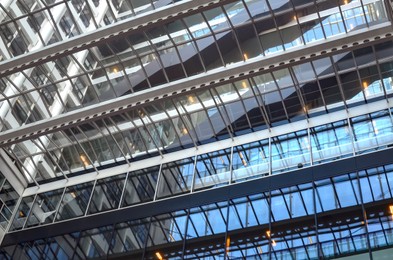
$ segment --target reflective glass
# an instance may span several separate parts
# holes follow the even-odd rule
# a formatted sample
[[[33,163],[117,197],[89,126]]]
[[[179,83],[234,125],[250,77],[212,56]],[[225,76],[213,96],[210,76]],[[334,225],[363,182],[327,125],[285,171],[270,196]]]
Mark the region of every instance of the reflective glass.
[[[226,149],[224,150],[220,150],[218,151],[200,155],[197,158],[195,173],[195,177],[194,188],[195,190],[208,188],[220,186],[229,182],[230,177],[230,173],[231,149]]]
[[[354,252],[367,252],[368,248],[367,235],[367,224],[368,220],[364,218],[364,216],[361,205],[361,200],[359,188],[359,184],[356,174],[349,174],[333,178],[332,180],[324,180],[316,182],[316,189],[317,209],[320,213],[317,219],[319,231],[319,240],[321,244],[321,252],[324,257],[329,257],[338,253],[342,254]],[[323,213],[335,208],[346,208],[351,208],[350,212],[343,217],[333,218]],[[334,223],[333,229],[330,223]],[[360,186],[363,190],[363,185]]]
[[[122,206],[126,206],[135,204],[143,202],[152,201],[154,197],[158,176],[159,171],[160,167],[156,166],[140,170],[134,171],[129,173],[127,180],[123,197]]]
[[[310,165],[310,157],[309,144],[307,132],[303,130],[298,132],[280,136],[278,137],[274,137],[272,141],[272,173],[281,172],[304,167]]]
[[[146,219],[140,219],[135,221],[131,221],[123,223],[120,223],[115,226],[115,234],[112,245],[111,249],[113,253],[122,253],[127,252],[134,251],[136,255],[143,253],[138,249],[142,249],[145,247],[146,241],[149,231],[150,223],[150,219],[148,218]]]
[[[387,110],[368,115],[356,117],[351,119],[354,135],[354,140],[355,150],[359,153],[367,152],[382,148],[392,143],[391,135],[392,127],[392,120]]]
[[[194,158],[189,158],[165,164],[162,165],[161,170],[160,180],[158,186],[157,197],[159,198],[171,196],[184,193],[190,192],[193,180],[194,166]]]
[[[311,147],[313,159],[314,163],[320,163],[332,160],[339,158],[347,157],[353,153],[352,138],[348,127],[346,121],[340,121],[335,123],[322,126],[316,127],[310,129],[311,137]]]
[[[126,174],[123,174],[112,177],[98,180],[94,188],[93,193],[89,207],[88,214],[91,214],[108,210],[115,209],[119,207],[120,201],[124,187],[125,183]]]
[[[53,222],[58,207],[63,194],[64,189],[59,189],[57,190],[51,191],[44,193],[38,194],[33,205],[31,214],[30,214],[25,227],[29,227],[49,223]]]
[[[31,208],[33,204],[35,196],[30,196],[22,199],[17,210],[17,212],[13,220],[12,224],[10,228],[11,232],[13,230],[18,230],[23,228],[27,219],[28,215],[30,214]]]
[[[73,186],[67,187],[64,194],[58,211],[57,216],[55,221],[64,220],[80,216],[84,216],[86,212],[93,188],[94,182],[90,182],[86,183],[80,184]]]
[[[233,170],[232,175],[232,182],[238,182],[243,181],[251,179],[258,177],[265,176],[269,173],[269,145],[268,140],[263,140],[261,141],[247,144],[234,147],[232,163]]]

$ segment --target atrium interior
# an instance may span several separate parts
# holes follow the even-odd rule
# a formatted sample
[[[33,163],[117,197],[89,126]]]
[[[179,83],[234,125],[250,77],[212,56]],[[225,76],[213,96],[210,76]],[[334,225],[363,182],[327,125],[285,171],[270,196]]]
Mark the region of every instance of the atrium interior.
[[[0,259],[204,259],[261,259],[293,260],[306,259],[388,259],[393,252],[393,0],[0,0]]]

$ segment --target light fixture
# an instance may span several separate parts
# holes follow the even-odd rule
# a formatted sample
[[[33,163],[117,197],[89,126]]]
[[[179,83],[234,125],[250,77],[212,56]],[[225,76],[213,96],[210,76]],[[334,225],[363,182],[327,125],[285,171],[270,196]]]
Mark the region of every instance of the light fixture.
[[[245,61],[248,60],[248,56],[245,52],[243,55]]]
[[[171,241],[172,242],[176,241],[175,240],[172,234],[169,234],[169,237]]]
[[[247,163],[243,156],[242,152],[239,151],[238,153],[242,163],[244,166],[247,166]]]
[[[226,240],[226,253],[228,254],[230,250],[230,237],[228,236]]]
[[[246,81],[242,81],[242,88],[245,89],[248,87],[247,84],[247,82]]]
[[[113,69],[113,73],[117,73],[118,71],[118,70],[115,66]]]
[[[267,232],[266,230],[266,235],[269,239],[271,235],[271,234],[270,230],[269,230]]]
[[[278,244],[276,244],[275,240],[272,240],[272,246],[274,247]]]
[[[77,196],[75,192],[70,192],[70,195],[75,199]]]
[[[344,5],[348,4],[348,0],[344,0]]]
[[[87,155],[81,154],[80,155],[80,159],[84,165],[84,166],[88,166],[89,164],[89,162],[86,156]]]
[[[364,89],[365,95],[367,97],[370,95],[369,88],[368,89],[369,85],[367,81],[364,81],[363,80],[362,85]]]
[[[389,205],[389,209],[392,216],[393,218],[393,205]]]
[[[163,259],[162,255],[158,252],[155,253],[155,254],[157,258],[157,259],[162,260],[163,260]]]
[[[189,95],[188,98],[187,97],[189,103],[192,104],[196,101],[195,100],[193,96],[191,95]]]
[[[22,217],[20,218],[25,217],[25,213],[23,211],[19,211],[18,215],[20,216],[18,217]]]
[[[187,128],[183,127],[182,132],[184,134],[188,134],[188,132]]]

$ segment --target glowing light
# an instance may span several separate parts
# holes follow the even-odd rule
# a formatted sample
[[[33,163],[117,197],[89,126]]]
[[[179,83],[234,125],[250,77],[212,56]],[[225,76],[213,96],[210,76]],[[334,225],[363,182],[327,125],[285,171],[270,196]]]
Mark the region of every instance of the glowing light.
[[[175,241],[174,236],[173,238],[172,234],[169,234],[170,239],[172,242]]]
[[[362,85],[365,91],[365,96],[368,97],[370,95],[368,87],[368,82],[367,81],[363,81]]]
[[[182,130],[183,135],[184,134],[188,134],[188,132],[187,128],[184,127]]]
[[[194,97],[190,95],[191,96],[187,96],[189,97],[187,98],[189,103],[191,103],[191,104],[195,103],[195,101]]]
[[[263,251],[261,247],[259,245],[257,248],[259,254],[263,254]]]
[[[242,81],[242,88],[246,89],[247,88],[247,84],[246,81]]]
[[[393,205],[389,205],[389,209],[392,216],[393,218]]]
[[[117,73],[118,71],[119,70],[115,67],[114,69],[113,67],[113,73]]]
[[[244,60],[248,60],[248,56],[245,52],[244,54],[243,57],[244,55]]]
[[[297,16],[296,15],[292,18],[295,20],[297,20]]]
[[[348,4],[348,0],[344,0],[344,5]]]
[[[230,237],[228,236],[226,240],[226,254],[227,252],[227,255],[230,250]]]
[[[269,239],[271,235],[271,232],[268,230],[267,232],[266,230],[266,235]]]
[[[163,259],[162,255],[158,252],[155,253],[155,254],[157,258],[157,259],[162,260],[163,260]]]
[[[19,211],[18,215],[19,213],[19,217],[25,217],[25,215],[23,211]]]
[[[75,199],[77,197],[75,192],[71,192],[70,195]]]
[[[243,156],[242,152],[238,152],[240,158],[243,165],[246,166],[247,166],[247,163]]]
[[[275,240],[272,240],[272,246],[274,247],[278,244],[276,244]]]
[[[84,166],[88,166],[89,164],[89,162],[87,158],[84,154],[81,154],[80,157],[80,159],[84,165]]]

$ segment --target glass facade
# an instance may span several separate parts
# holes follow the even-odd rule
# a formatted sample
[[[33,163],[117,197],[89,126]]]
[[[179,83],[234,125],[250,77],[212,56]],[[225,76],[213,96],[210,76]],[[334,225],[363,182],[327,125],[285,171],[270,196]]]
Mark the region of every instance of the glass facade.
[[[1,80],[4,90],[0,98],[4,112],[11,111],[13,120],[5,118],[9,124],[19,126],[44,121],[51,117],[99,104],[112,99],[161,86],[216,69],[244,63],[250,60],[269,58],[336,37],[376,27],[388,21],[383,1],[322,1],[316,5],[309,1],[264,1],[236,1],[173,21],[156,25],[142,33],[136,32],[125,39],[111,41],[29,68],[17,73],[5,73]],[[392,43],[388,41],[383,43],[302,63],[212,88],[208,88],[186,95],[178,95],[149,104],[130,109],[113,117],[95,120],[66,129],[57,130],[53,133],[19,142],[11,150],[22,166],[27,182],[40,181],[90,168],[99,167],[111,162],[132,160],[144,155],[155,155],[194,146],[296,120],[304,119],[322,111],[328,112],[338,104],[350,105],[357,102],[366,103],[381,96],[387,97],[391,92],[391,70]],[[20,8],[22,13],[2,22],[4,28],[38,16],[43,26],[36,33],[36,48],[45,48],[49,44],[60,43],[70,38],[89,33],[93,30],[113,26],[125,19],[136,20],[155,6],[156,11],[184,2],[158,1],[113,2],[99,1],[84,1],[27,4],[18,0],[15,8]],[[97,4],[108,5],[104,17],[119,15],[109,23],[95,21],[92,11],[101,9]],[[58,27],[46,26],[58,12],[61,18]],[[57,40],[53,41],[41,34],[44,29],[51,31]],[[31,40],[25,39],[23,53],[28,53]],[[14,127],[4,123],[1,129],[6,130]],[[40,166],[39,161],[44,161],[45,167]],[[379,57],[384,57],[384,61],[379,61]],[[32,154],[29,147],[36,151]]]
[[[385,0],[225,0],[221,1],[207,0],[5,0],[0,3],[0,157],[9,163],[14,172],[5,171],[6,165],[0,165],[0,259],[261,259],[329,259],[363,254],[376,259],[392,246],[391,222],[393,214],[392,195],[393,162],[386,159],[393,144],[393,70],[392,5]]]
[[[3,251],[8,252],[9,256],[22,255],[35,259],[42,257],[46,259],[53,258],[65,259],[70,258],[81,259],[107,256],[113,254],[126,254],[133,259],[157,259],[158,253],[164,259],[263,259],[267,258],[280,259],[327,259],[359,253],[392,245],[393,239],[391,219],[393,172],[393,164],[343,174],[338,176],[278,189],[261,188],[263,192],[217,202],[126,222],[116,223],[112,225],[73,233],[51,238],[28,242],[4,248]]]
[[[147,168],[97,180],[93,182],[64,187],[64,189],[42,193],[23,198],[19,211],[25,212],[15,216],[14,224],[10,227],[11,231],[64,220],[97,213],[160,200],[162,199],[229,185],[254,179],[288,172],[363,154],[385,149],[393,144],[393,126],[390,110],[383,110],[376,113],[352,118],[292,133],[224,149]],[[44,214],[44,218],[37,220],[37,214]],[[37,212],[37,207],[42,208],[43,204],[46,210]],[[331,189],[324,192],[330,193]]]

